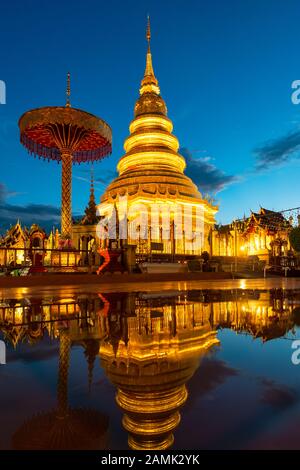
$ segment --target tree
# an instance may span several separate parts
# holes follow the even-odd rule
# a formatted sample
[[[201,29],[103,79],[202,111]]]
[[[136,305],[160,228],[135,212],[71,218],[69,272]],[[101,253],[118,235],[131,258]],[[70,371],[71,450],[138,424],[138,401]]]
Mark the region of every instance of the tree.
[[[300,253],[300,227],[296,227],[292,229],[289,235],[289,237],[290,243],[292,247],[296,252]]]
[[[97,208],[94,197],[92,196],[91,195],[87,208],[86,206],[85,213],[84,224],[89,225],[97,224],[99,220],[98,216],[97,215]]]

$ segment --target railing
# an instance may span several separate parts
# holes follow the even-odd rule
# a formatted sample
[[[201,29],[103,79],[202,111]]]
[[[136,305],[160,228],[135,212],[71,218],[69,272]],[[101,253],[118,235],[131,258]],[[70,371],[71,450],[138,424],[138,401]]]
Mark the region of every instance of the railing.
[[[97,263],[99,255],[93,252],[86,250],[75,250],[77,249],[69,250],[49,249],[37,248],[0,248],[0,270],[4,268],[10,269],[32,267],[39,268],[37,267],[53,268],[57,267],[92,266]]]

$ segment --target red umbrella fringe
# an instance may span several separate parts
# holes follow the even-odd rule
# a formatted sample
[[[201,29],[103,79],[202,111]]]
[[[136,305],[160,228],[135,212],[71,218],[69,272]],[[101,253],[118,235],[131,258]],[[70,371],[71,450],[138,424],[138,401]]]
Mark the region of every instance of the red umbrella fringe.
[[[44,146],[33,140],[28,138],[25,134],[21,134],[20,140],[22,144],[26,147],[29,153],[42,158],[50,160],[61,161],[61,157],[60,152],[57,148],[52,148]],[[73,162],[75,163],[90,162],[100,160],[112,153],[112,146],[109,142],[106,145],[92,150],[86,150],[78,151],[73,153]]]

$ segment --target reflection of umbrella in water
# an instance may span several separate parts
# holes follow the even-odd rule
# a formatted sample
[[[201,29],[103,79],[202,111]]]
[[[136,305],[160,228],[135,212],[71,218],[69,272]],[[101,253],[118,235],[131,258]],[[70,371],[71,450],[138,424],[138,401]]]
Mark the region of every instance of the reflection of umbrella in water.
[[[19,450],[56,450],[97,449],[105,448],[105,437],[108,426],[108,418],[97,411],[92,409],[73,409],[68,406],[68,375],[71,340],[66,329],[62,329],[60,333],[59,368],[59,372],[57,398],[58,404],[57,409],[49,412],[39,414],[24,423],[13,436],[13,448]]]

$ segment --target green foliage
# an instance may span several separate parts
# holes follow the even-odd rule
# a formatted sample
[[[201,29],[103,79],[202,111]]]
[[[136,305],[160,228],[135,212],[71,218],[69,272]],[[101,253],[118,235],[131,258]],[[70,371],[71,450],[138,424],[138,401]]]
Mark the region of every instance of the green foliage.
[[[290,243],[292,247],[296,252],[300,253],[300,227],[295,227],[297,228],[293,228],[290,233],[289,236]]]
[[[94,191],[92,187],[90,197],[88,205],[85,210],[85,215],[81,222],[82,225],[94,225],[98,223],[99,222],[99,218],[97,215],[97,207],[95,201]]]
[[[95,224],[99,221],[98,220],[96,213],[97,208],[94,200],[93,199],[89,201],[89,205],[86,207],[85,211],[86,219],[87,223],[91,224]]]
[[[209,253],[207,251],[203,251],[201,255],[201,257],[204,261],[205,262],[207,263],[209,261],[210,257]]]

